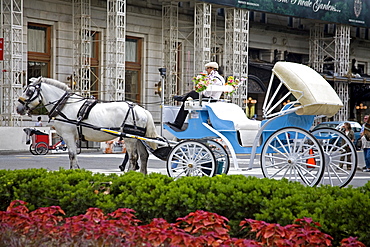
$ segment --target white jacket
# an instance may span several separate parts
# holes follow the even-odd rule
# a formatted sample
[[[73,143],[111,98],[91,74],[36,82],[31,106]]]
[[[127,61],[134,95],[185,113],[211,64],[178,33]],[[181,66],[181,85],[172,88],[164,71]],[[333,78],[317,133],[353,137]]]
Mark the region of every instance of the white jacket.
[[[220,75],[219,75],[218,71],[214,70],[213,69],[209,75],[206,75],[212,80],[211,85],[221,85],[221,86],[225,84],[225,79]],[[210,97],[214,99],[219,99],[222,93],[223,92],[215,91],[203,91],[202,94],[207,97]]]

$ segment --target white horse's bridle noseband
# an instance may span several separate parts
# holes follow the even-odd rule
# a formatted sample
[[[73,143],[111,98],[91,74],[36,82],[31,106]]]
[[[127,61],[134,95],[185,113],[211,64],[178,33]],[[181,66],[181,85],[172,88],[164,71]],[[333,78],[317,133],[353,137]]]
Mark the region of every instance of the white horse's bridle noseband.
[[[39,79],[38,80],[33,78],[32,80],[31,78],[32,83],[27,86],[25,90],[25,93],[27,97],[30,97],[27,99],[21,96],[18,100],[25,108],[28,111],[32,110],[38,105],[42,102],[41,87],[41,78]],[[29,103],[30,104],[37,99],[39,99],[39,103],[33,108],[29,107]]]

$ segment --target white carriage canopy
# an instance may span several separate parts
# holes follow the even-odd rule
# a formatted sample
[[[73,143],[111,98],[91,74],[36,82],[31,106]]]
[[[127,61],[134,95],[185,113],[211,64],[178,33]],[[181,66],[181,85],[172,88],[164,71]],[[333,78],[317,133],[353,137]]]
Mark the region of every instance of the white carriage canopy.
[[[295,112],[299,115],[325,115],[329,117],[333,116],[339,111],[343,104],[337,94],[331,86],[321,75],[311,68],[306,65],[288,62],[277,62],[273,69],[274,74],[279,78],[299,102],[302,106]]]

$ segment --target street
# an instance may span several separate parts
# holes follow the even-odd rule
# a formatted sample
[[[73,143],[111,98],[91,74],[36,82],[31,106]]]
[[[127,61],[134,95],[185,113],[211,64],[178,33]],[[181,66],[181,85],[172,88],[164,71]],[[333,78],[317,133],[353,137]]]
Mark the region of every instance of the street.
[[[17,169],[44,168],[50,170],[57,170],[60,168],[69,169],[69,159],[67,153],[50,153],[46,155],[32,155],[31,153],[24,152],[20,153],[1,153],[0,160],[0,169],[9,169],[13,170]],[[122,173],[118,167],[122,162],[125,154],[105,154],[100,151],[94,150],[84,150],[78,157],[80,167],[93,172],[110,174],[111,173],[121,174]],[[167,175],[166,166],[166,162],[161,160],[150,154],[148,165],[148,172],[150,173],[155,172]],[[228,173],[229,175],[242,174],[246,176],[254,176],[262,178],[263,174],[257,160],[252,170],[236,170],[232,164]],[[357,187],[364,186],[370,179],[370,174],[358,169],[353,180],[348,184]],[[247,168],[249,164],[249,160],[241,156],[238,160],[240,168]],[[362,168],[364,164],[363,152],[358,151],[358,167]]]

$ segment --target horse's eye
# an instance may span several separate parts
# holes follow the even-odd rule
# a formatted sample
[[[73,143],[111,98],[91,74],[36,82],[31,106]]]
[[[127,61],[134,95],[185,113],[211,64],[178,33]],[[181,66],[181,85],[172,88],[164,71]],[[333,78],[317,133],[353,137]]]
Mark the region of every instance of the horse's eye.
[[[29,88],[26,92],[26,94],[29,98],[30,97],[34,94],[35,90],[35,88],[31,87],[33,88]]]

